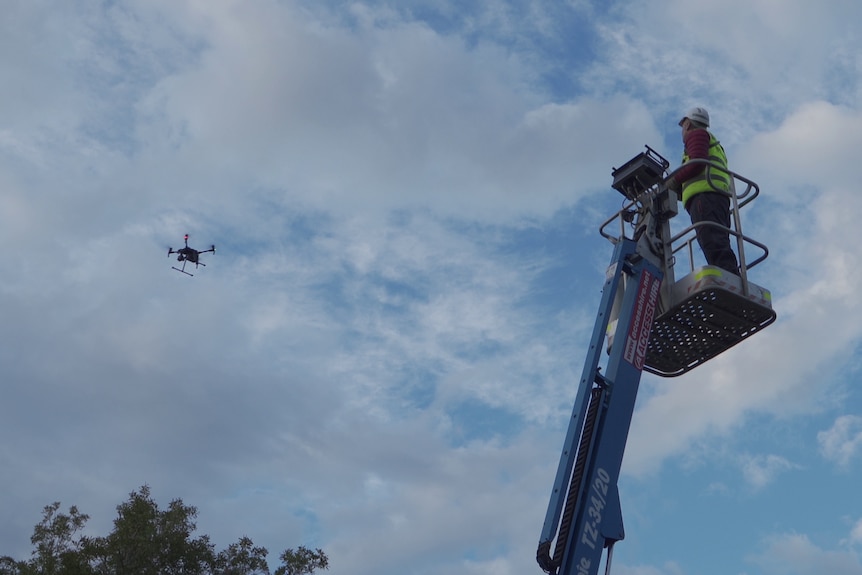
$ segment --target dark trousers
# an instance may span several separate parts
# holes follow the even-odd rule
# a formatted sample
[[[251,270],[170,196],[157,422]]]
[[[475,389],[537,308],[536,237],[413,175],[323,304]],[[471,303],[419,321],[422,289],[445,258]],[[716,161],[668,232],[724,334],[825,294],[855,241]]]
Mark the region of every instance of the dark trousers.
[[[712,222],[721,226],[708,225],[696,226],[697,240],[708,264],[722,268],[735,274],[739,274],[737,259],[731,248],[729,234],[726,228],[730,229],[730,198],[722,194],[713,192],[702,192],[691,197],[686,205],[686,210],[690,213],[692,225],[702,222]]]

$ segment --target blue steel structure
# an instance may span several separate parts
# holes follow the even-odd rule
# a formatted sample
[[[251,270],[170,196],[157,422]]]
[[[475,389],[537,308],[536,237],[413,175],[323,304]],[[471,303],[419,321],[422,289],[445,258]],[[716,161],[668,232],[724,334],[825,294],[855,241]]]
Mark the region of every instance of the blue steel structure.
[[[727,230],[736,241],[740,264],[738,276],[711,266],[694,267],[694,225],[672,236],[669,222],[677,213],[677,194],[663,187],[669,163],[649,147],[613,173],[613,187],[625,196],[624,208],[603,224],[599,232],[616,246],[606,274],[605,284],[537,550],[537,561],[544,571],[553,575],[594,575],[598,572],[605,547],[608,551],[605,572],[610,573],[613,545],[625,536],[617,484],[641,376],[644,370],[668,378],[684,374],[775,321],[769,291],[748,281],[747,271],[769,255],[765,246],[743,234],[738,211],[760,193],[756,183],[731,172],[732,229]],[[689,272],[677,282],[674,270],[688,249]],[[745,244],[755,245],[762,253],[749,263],[745,257]],[[619,220],[620,234],[609,233],[609,225]],[[736,192],[737,181],[746,185],[741,193]],[[705,159],[707,175],[714,167]]]

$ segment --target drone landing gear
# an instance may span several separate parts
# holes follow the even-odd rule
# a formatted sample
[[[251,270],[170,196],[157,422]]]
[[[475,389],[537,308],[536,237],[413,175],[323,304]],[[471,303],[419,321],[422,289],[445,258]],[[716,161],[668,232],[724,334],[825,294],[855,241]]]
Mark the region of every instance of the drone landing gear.
[[[173,266],[172,265],[172,269],[193,277],[193,274],[184,271],[184,269],[177,268]]]
[[[184,260],[182,269],[172,266],[172,269],[193,277],[193,274],[184,270],[185,264],[185,260]],[[207,267],[206,266],[206,264],[200,262],[196,262],[196,267],[201,266]]]

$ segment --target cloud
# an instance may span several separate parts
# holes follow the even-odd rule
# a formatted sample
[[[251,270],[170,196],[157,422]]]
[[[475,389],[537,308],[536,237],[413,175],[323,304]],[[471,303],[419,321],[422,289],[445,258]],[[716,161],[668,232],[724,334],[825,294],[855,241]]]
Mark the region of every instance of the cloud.
[[[677,564],[673,562],[669,562],[660,567],[646,565],[634,566],[630,566],[623,564],[617,564],[616,562],[612,564],[614,572],[623,575],[684,575],[685,571]]]
[[[277,188],[309,205],[352,212],[428,206],[440,214],[494,221],[532,214],[545,216],[606,185],[611,164],[620,161],[619,150],[659,138],[648,111],[635,98],[581,98],[557,104],[544,103],[527,85],[511,88],[532,75],[526,63],[489,42],[469,46],[456,36],[442,36],[421,22],[385,20],[383,24],[368,14],[372,8],[360,8],[355,27],[324,25],[291,5],[269,3],[235,13],[229,4],[218,4],[201,14],[209,30],[198,64],[161,78],[139,105],[140,116],[146,119],[137,133],[154,159],[171,171],[205,162],[227,173],[255,173],[254,185]],[[180,134],[164,149],[164,134]]]
[[[845,467],[853,460],[862,449],[862,417],[854,415],[845,415],[837,418],[830,429],[818,432],[817,437],[821,455],[827,459],[836,463],[840,466]]]
[[[757,489],[761,488],[773,482],[778,474],[787,471],[800,468],[800,466],[791,462],[785,458],[777,455],[769,454],[771,455],[745,456],[741,456],[741,462],[743,474],[747,482]]]
[[[852,545],[862,545],[862,519],[859,519],[854,525],[850,533],[849,542]]]
[[[838,575],[856,575],[862,571],[862,566],[859,555],[851,551],[833,551],[822,549],[813,544],[808,536],[799,534],[783,534],[769,537],[764,541],[764,551],[749,557],[749,561],[761,568],[765,574],[773,573],[785,575],[815,575],[826,572]]]
[[[584,86],[607,93],[641,94],[658,116],[673,120],[688,105],[706,105],[719,122],[725,147],[745,140],[756,132],[779,124],[805,102],[820,99],[851,105],[858,100],[857,63],[854,55],[859,49],[859,40],[849,20],[799,0],[792,0],[777,7],[767,0],[752,2],[738,0],[721,6],[675,0],[658,7],[642,1],[630,2],[611,13],[610,18],[597,20],[600,56],[585,77]],[[801,35],[816,35],[824,39],[816,47],[790,40]],[[845,1],[846,17],[860,16],[860,6]],[[691,25],[709,22],[708,26]]]
[[[527,569],[534,566],[535,540],[528,535],[540,524],[542,509],[533,506],[535,486],[540,478],[552,472],[543,460],[549,453],[534,449],[528,434],[505,446],[495,442],[475,442],[453,450],[437,440],[430,440],[425,428],[429,422],[421,415],[411,423],[394,428],[389,426],[370,429],[368,425],[355,426],[352,420],[332,439],[335,443],[319,452],[339,474],[307,493],[327,530],[339,526],[329,536],[327,551],[342,565],[351,565],[355,572],[369,573],[393,571],[407,563],[415,563],[424,572],[436,574],[503,563],[512,568]],[[347,440],[349,461],[338,461],[345,453],[336,444]],[[318,433],[304,433],[313,446],[321,441]],[[510,512],[502,519],[498,513],[501,500]],[[312,476],[318,476],[319,470],[312,470]]]

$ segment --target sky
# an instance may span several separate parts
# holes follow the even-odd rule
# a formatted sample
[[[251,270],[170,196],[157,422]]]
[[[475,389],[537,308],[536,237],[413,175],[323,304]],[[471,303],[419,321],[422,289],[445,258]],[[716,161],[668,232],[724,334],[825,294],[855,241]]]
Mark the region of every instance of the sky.
[[[534,556],[613,246],[597,230],[621,205],[610,172],[649,145],[676,165],[683,151],[677,121],[687,106],[705,106],[734,170],[759,183],[762,195],[742,214],[746,233],[769,246],[769,258],[750,273],[752,281],[772,291],[776,324],[678,379],[643,376],[619,483],[626,537],[614,548],[614,575],[862,575],[862,388],[862,303],[857,220],[862,211],[855,152],[862,147],[862,5],[855,0],[598,1],[461,0],[101,0],[4,0],[0,31],[0,504],[0,554],[26,560],[42,508],[56,500],[90,515],[87,534],[108,534],[118,505],[145,483],[162,506],[177,497],[198,509],[197,529],[221,549],[245,535],[269,549],[272,567],[283,548],[322,547],[333,575],[541,574]],[[184,233],[197,249],[218,248],[191,277],[172,271],[166,249],[181,247]]]

